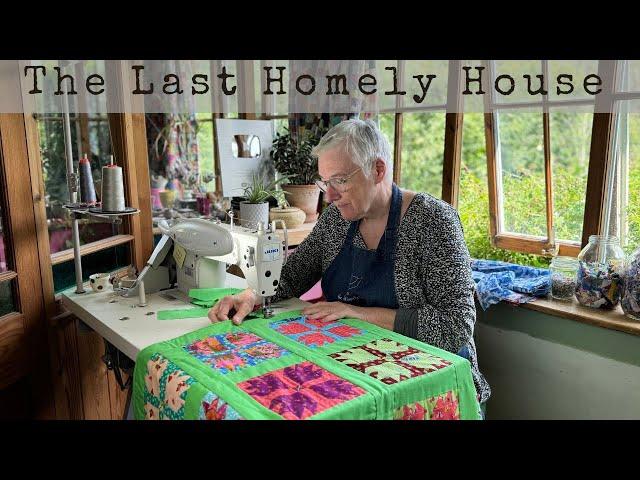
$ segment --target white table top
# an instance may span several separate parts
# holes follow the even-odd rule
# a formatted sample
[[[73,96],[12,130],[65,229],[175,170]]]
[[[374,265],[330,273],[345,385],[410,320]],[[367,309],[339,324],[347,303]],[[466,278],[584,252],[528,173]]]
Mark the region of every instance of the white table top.
[[[110,290],[95,293],[87,282],[85,286],[86,294],[76,294],[74,287],[61,292],[62,303],[66,308],[131,359],[135,360],[138,353],[144,348],[154,343],[171,339],[210,325],[208,317],[170,320],[157,320],[157,312],[163,310],[193,308],[187,296],[175,290],[146,295],[147,307],[137,307],[138,297],[125,298]],[[288,311],[300,309],[309,304],[295,297],[272,305],[275,315]],[[246,280],[227,273],[226,287],[246,288]],[[177,298],[171,301],[160,294],[169,293]],[[120,319],[128,316],[127,320]]]

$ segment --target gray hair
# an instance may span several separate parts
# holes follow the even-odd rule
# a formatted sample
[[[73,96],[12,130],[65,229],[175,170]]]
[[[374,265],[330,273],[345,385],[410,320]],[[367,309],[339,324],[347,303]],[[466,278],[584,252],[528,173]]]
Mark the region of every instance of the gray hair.
[[[342,147],[356,165],[361,166],[366,176],[369,177],[377,159],[382,159],[385,163],[387,168],[385,178],[390,178],[393,168],[390,144],[386,137],[372,120],[349,119],[337,124],[333,127],[320,139],[319,144],[311,150],[313,155],[318,156],[321,152],[338,147]]]

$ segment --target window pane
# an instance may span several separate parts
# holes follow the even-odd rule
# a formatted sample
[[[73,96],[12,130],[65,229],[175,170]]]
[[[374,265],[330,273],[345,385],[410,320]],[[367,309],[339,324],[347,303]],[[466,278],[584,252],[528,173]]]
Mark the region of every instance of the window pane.
[[[466,113],[464,117],[464,124],[462,142],[460,182],[458,209],[463,227],[465,240],[472,258],[498,260],[539,267],[546,267],[550,263],[544,257],[526,254],[492,247],[490,240],[490,225],[486,157],[486,147],[484,127],[484,115],[480,113]]]
[[[434,61],[436,60],[406,60],[404,74],[404,89],[407,93],[401,97],[403,101],[403,106],[426,106],[445,105],[447,101],[448,60]],[[432,79],[429,85],[427,75],[437,75]],[[428,85],[430,86],[426,95],[424,94],[423,89]],[[389,75],[390,71],[384,71],[383,75]],[[421,75],[420,81],[413,77]],[[415,100],[414,96],[417,96],[421,103]]]
[[[611,150],[617,155],[616,175],[613,191],[611,195],[611,212],[609,230],[610,234],[618,236],[625,251],[630,252],[640,245],[640,114],[635,112],[640,111],[640,100],[618,102],[617,106],[620,112],[617,123],[617,145]]]
[[[640,61],[636,60],[631,60],[629,61],[621,62],[622,72],[622,77],[619,82],[619,91],[627,91],[640,92]]]
[[[275,125],[275,129],[276,133],[283,134],[285,133],[285,129],[289,129],[289,119],[287,118],[276,118],[278,119],[274,119]]]
[[[498,138],[498,154],[501,167],[498,180],[501,193],[502,231],[512,233],[546,237],[546,202],[544,168],[543,125],[541,113],[516,112],[502,111],[496,114]]]
[[[0,283],[0,317],[9,313],[15,311],[15,305],[13,293],[13,280],[11,281],[7,281]]]
[[[444,152],[445,112],[429,112],[425,113],[403,113],[402,132],[401,174],[400,185],[405,188],[419,192],[426,192],[437,198],[441,198],[442,192],[443,158]]]
[[[583,224],[593,117],[593,107],[588,108],[566,107],[564,108],[552,108],[550,112],[550,130],[552,165],[554,201],[554,224],[557,240],[581,241]]]
[[[529,75],[531,78],[531,91],[536,92],[541,87],[540,79],[536,76],[543,74],[542,63],[540,60],[514,60],[510,61],[495,61],[494,77],[485,85],[483,82],[483,90],[486,92],[492,91],[495,98],[495,103],[536,102],[540,102],[544,99],[542,94],[530,95],[528,87],[528,81],[522,75]],[[494,88],[495,82],[500,75],[507,75],[513,78],[514,84],[514,91],[508,95],[504,95],[500,93]],[[501,78],[498,82],[498,86],[501,91],[509,91],[511,84],[507,78]],[[470,78],[478,78],[478,72],[473,67],[470,71]],[[477,91],[477,82],[470,84],[471,91]],[[545,81],[545,87],[549,84]]]
[[[45,190],[45,200],[51,253],[55,253],[72,247],[71,219],[68,212],[62,205],[69,203],[69,196],[66,175],[65,145],[62,114],[48,114],[44,116],[37,116],[37,122],[40,140],[41,157]],[[87,115],[82,114],[71,116],[71,136],[74,149],[74,167],[77,171],[79,157],[86,153],[91,162],[93,179],[97,198],[100,199],[101,171],[102,167],[108,164],[112,152],[108,121],[106,115],[95,114]],[[80,233],[80,243],[85,244],[122,233],[122,227],[90,218],[84,218],[79,221]]]
[[[556,60],[548,62],[549,76],[547,83],[549,86],[549,99],[553,101],[561,100],[584,99],[588,99],[594,102],[594,96],[586,92],[584,88],[584,80],[587,75],[598,74],[598,60]],[[569,82],[573,84],[574,90],[569,94],[558,95],[557,90],[559,87],[561,91],[566,91],[570,88],[565,85],[558,85],[556,81],[559,75],[570,75],[574,78],[570,81],[565,77],[560,78],[562,82]]]
[[[197,140],[198,152],[199,170],[201,178],[200,183],[204,191],[215,191],[215,179],[213,129],[213,122],[211,114],[197,114]]]
[[[202,115],[204,121],[198,122],[196,114],[170,114],[154,113],[145,115],[148,146],[149,171],[150,175],[152,203],[154,209],[159,212],[165,208],[178,208],[184,214],[196,212],[197,205],[196,194],[200,188],[206,188],[201,185],[201,180],[211,180],[203,177],[201,173],[213,173],[213,126],[209,120],[210,116]],[[205,172],[201,172],[200,163],[201,158],[205,163]],[[205,150],[204,157],[200,152],[200,143],[201,139]],[[173,191],[173,197],[162,193],[165,189]],[[207,186],[212,182],[208,181]]]
[[[395,127],[395,114],[391,113],[384,113],[378,115],[379,127],[384,134],[387,138],[390,144],[392,159],[393,161],[394,155]]]
[[[224,95],[224,94],[220,96],[225,99],[222,101],[226,102],[226,108],[225,112],[229,112],[225,116],[225,118],[238,118],[238,102],[237,95]],[[229,75],[233,75],[235,78],[231,77],[231,79],[235,79],[237,82],[238,78],[237,65],[236,60],[223,60],[222,65],[226,67],[226,71]],[[228,84],[233,86],[233,83]]]
[[[99,251],[82,257],[83,281],[88,281],[90,275],[96,273],[110,272],[126,266],[130,264],[130,244],[117,245],[118,246]],[[53,266],[54,289],[56,293],[76,285],[74,264],[73,260],[70,261],[59,264]]]

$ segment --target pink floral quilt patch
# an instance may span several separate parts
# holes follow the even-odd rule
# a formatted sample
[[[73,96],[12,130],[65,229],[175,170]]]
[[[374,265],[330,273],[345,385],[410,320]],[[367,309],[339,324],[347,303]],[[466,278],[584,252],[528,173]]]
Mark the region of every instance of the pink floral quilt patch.
[[[256,365],[266,360],[283,356],[290,353],[287,350],[252,333],[238,332],[236,333],[228,333],[211,336],[191,343],[183,347],[186,352],[218,371],[225,374],[250,366]]]
[[[316,347],[342,340],[347,338],[366,333],[364,330],[350,326],[339,321],[334,321],[326,322],[319,320],[313,320],[309,319],[305,316],[301,316],[296,318],[277,321],[270,324],[270,327],[282,334],[309,347]]]
[[[404,406],[397,409],[394,414],[394,419],[403,420],[460,420],[459,401],[455,391],[451,390],[443,394],[428,399]]]

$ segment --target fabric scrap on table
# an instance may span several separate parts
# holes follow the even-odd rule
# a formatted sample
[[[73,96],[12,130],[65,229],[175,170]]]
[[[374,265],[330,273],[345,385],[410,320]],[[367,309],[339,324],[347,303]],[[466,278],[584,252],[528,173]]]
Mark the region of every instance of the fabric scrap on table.
[[[202,288],[200,289],[190,289],[188,294],[191,299],[191,303],[204,307],[211,307],[222,298],[229,295],[233,295],[242,291],[242,289],[236,288]]]
[[[180,309],[157,311],[157,320],[170,320],[192,318],[196,318],[207,317],[210,308],[190,308],[186,309]]]
[[[191,318],[196,318],[207,317],[210,308],[221,299],[226,296],[235,294],[241,292],[243,289],[235,288],[204,288],[202,289],[189,289],[189,295],[192,304],[196,305],[200,308],[177,309],[158,311],[157,316],[158,320],[169,320]],[[254,312],[246,317],[248,318],[256,318],[260,316]]]
[[[548,296],[551,287],[550,276],[550,270],[525,266],[498,261],[488,260],[472,260],[472,276],[476,284],[476,295],[481,306],[485,311],[490,305],[505,301],[516,303],[527,303],[538,297]]]

